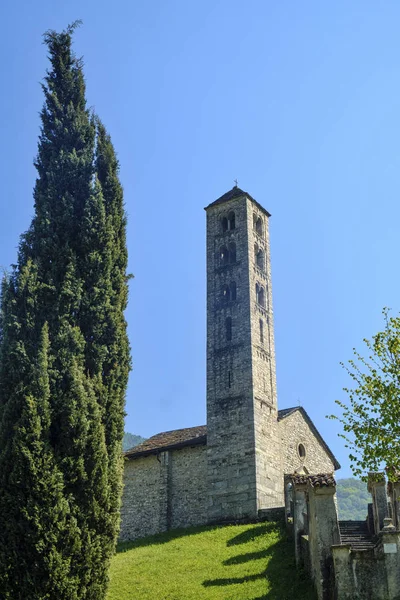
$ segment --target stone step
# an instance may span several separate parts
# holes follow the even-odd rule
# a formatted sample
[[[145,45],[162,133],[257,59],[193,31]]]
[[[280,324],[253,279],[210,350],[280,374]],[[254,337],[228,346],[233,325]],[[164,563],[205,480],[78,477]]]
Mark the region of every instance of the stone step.
[[[339,521],[339,527],[341,540],[341,544],[350,544],[353,550],[371,550],[375,545],[373,537],[368,530],[366,521]]]

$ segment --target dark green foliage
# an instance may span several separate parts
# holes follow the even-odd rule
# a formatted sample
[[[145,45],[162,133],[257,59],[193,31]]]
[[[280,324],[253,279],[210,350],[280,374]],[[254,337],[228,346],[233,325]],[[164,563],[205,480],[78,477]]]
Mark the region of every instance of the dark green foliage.
[[[365,520],[368,512],[368,505],[371,501],[371,496],[367,490],[367,485],[365,482],[352,478],[350,478],[337,480],[337,485],[336,489],[337,495],[339,514],[339,519],[344,520]]]
[[[350,452],[351,467],[354,475],[366,481],[369,471],[379,471],[386,468],[390,480],[396,480],[400,467],[400,317],[389,317],[389,309],[383,309],[385,324],[384,330],[374,335],[371,340],[364,339],[367,350],[366,358],[354,349],[355,359],[348,361],[348,365],[343,365],[354,383],[354,387],[343,389],[348,395],[348,403],[336,401],[342,412],[341,417],[331,416],[330,418],[339,420],[345,433],[341,435],[345,440]]]
[[[123,450],[126,451],[133,447],[138,445],[144,441],[145,441],[145,438],[141,437],[142,436],[132,434],[127,432],[125,432],[123,439]]]
[[[1,598],[13,600],[31,599],[100,600],[105,597],[109,562],[114,551],[119,524],[119,509],[122,484],[122,447],[125,393],[130,365],[128,340],[123,312],[127,302],[127,279],[126,224],[121,186],[118,179],[118,165],[110,139],[101,123],[87,110],[82,65],[70,49],[74,25],[60,34],[49,32],[45,34],[51,65],[43,86],[45,100],[36,166],[38,174],[34,192],[35,212],[29,231],[21,238],[17,267],[3,280],[0,317],[0,582]]]

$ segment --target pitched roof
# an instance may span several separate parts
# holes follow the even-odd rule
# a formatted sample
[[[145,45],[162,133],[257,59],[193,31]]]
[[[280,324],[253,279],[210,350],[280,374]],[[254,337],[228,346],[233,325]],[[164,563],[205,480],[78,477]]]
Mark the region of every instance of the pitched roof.
[[[336,482],[334,478],[333,473],[326,474],[309,475],[308,480],[311,486],[315,488],[320,487],[336,487]]]
[[[199,426],[189,428],[181,429],[160,433],[153,436],[123,454],[128,458],[136,458],[147,455],[156,454],[163,451],[182,448],[186,446],[206,445],[206,426]]]
[[[303,407],[298,406],[294,407],[283,409],[278,411],[278,421],[279,421],[298,411],[300,412],[310,427],[315,436],[327,453],[331,459],[334,465],[335,471],[342,467],[318,431],[308,414]]]
[[[302,485],[310,483],[311,487],[317,488],[318,487],[336,487],[336,482],[333,473],[325,473],[313,475],[307,475],[294,473],[290,478],[293,484]]]
[[[218,205],[233,199],[237,197],[245,196],[251,200],[257,205],[259,209],[263,211],[268,217],[272,215],[262,206],[247,192],[242,190],[235,185],[233,188],[221,196],[216,200],[208,205],[205,209],[206,210],[213,206]]]
[[[127,459],[133,459],[170,450],[178,449],[189,446],[205,445],[207,442],[207,425],[175,430],[160,433],[153,436],[123,454]],[[300,407],[293,407],[284,409],[278,411],[278,421],[279,421],[298,411],[300,412],[310,427],[315,436],[321,444],[333,462],[335,470],[339,469],[340,465],[311,420],[304,408]]]

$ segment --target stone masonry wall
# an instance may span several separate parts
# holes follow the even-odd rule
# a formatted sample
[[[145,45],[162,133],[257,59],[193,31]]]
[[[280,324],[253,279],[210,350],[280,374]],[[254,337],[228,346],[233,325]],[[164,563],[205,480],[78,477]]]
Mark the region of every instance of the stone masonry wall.
[[[171,471],[171,482],[170,505],[171,515],[169,527],[173,529],[176,528],[193,526],[206,523],[207,519],[207,457],[206,446],[199,446],[192,448],[189,447],[178,450],[172,452]]]
[[[269,226],[269,219],[266,213],[251,200],[247,198],[247,226],[249,239],[248,246],[251,333],[253,406],[255,439],[257,496],[257,510],[284,505],[282,459],[277,419],[277,395],[272,290]],[[263,303],[259,302],[256,291],[261,288],[264,293]],[[257,258],[257,252],[261,252],[261,260]]]
[[[281,446],[283,457],[283,472],[287,474],[300,471],[301,467],[305,467],[310,474],[334,472],[334,466],[332,461],[325,449],[317,439],[307,423],[299,411],[296,411],[279,422],[281,442]],[[307,453],[304,458],[299,457],[298,447],[302,443]]]
[[[209,522],[246,517],[255,517],[257,513],[252,381],[252,366],[250,320],[247,210],[246,197],[242,195],[227,202],[207,209],[207,418]],[[236,258],[226,264],[221,259],[221,248],[229,248],[234,243],[236,247]],[[228,217],[232,211],[235,215],[235,228],[224,232],[222,226],[222,217]],[[236,299],[227,301],[223,293],[225,286],[236,283]],[[232,339],[226,339],[226,319],[232,319]]]
[[[132,540],[176,528],[204,524],[207,519],[207,500],[206,477],[207,459],[206,446],[196,446],[161,453],[157,456],[153,455],[125,461],[124,478],[124,488],[121,512],[121,526],[120,541]]]
[[[160,483],[160,465],[155,454],[133,460],[126,460],[124,466],[124,487],[121,511],[121,526],[120,537],[121,541],[131,540],[160,532],[160,507],[162,490]]]

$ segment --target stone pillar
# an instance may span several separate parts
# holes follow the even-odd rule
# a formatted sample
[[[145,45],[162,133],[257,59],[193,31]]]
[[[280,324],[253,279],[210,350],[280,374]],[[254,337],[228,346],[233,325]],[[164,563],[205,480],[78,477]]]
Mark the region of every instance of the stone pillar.
[[[388,483],[388,495],[391,501],[392,511],[392,515],[393,525],[395,526],[396,530],[400,530],[400,480],[396,480],[398,481]]]
[[[171,499],[170,494],[170,480],[172,454],[169,450],[161,453],[157,456],[160,466],[160,477],[159,481],[160,487],[159,486],[160,491],[159,520],[159,532],[169,531],[170,526],[171,517],[170,512],[170,503]]]
[[[307,498],[306,494],[307,492],[307,478],[302,475],[294,475],[291,480],[293,492],[293,530],[295,545],[295,550],[296,564],[299,566],[304,563],[304,558],[302,557],[301,536],[308,532]]]
[[[377,535],[383,527],[383,522],[386,517],[388,517],[388,506],[386,488],[385,474],[382,472],[372,472],[368,474],[368,490],[372,496],[374,524],[374,533]]]
[[[335,576],[335,597],[339,600],[347,600],[356,597],[354,586],[354,574],[352,571],[350,561],[351,546],[348,544],[344,545],[336,545],[332,546],[332,551]]]
[[[312,576],[319,600],[329,600],[333,597],[332,592],[334,585],[334,579],[332,549],[332,545],[340,544],[340,536],[335,498],[336,488],[336,483],[332,474],[321,474],[307,477],[308,482],[307,491],[308,495],[309,537]]]
[[[400,533],[396,529],[391,519],[387,517],[384,520],[382,529],[379,535],[381,544],[381,551],[383,552],[388,598],[392,599],[396,599],[400,597]]]
[[[291,481],[291,476],[284,474],[284,496],[285,516],[285,520],[286,526],[290,528],[290,519],[293,519],[293,485]]]

